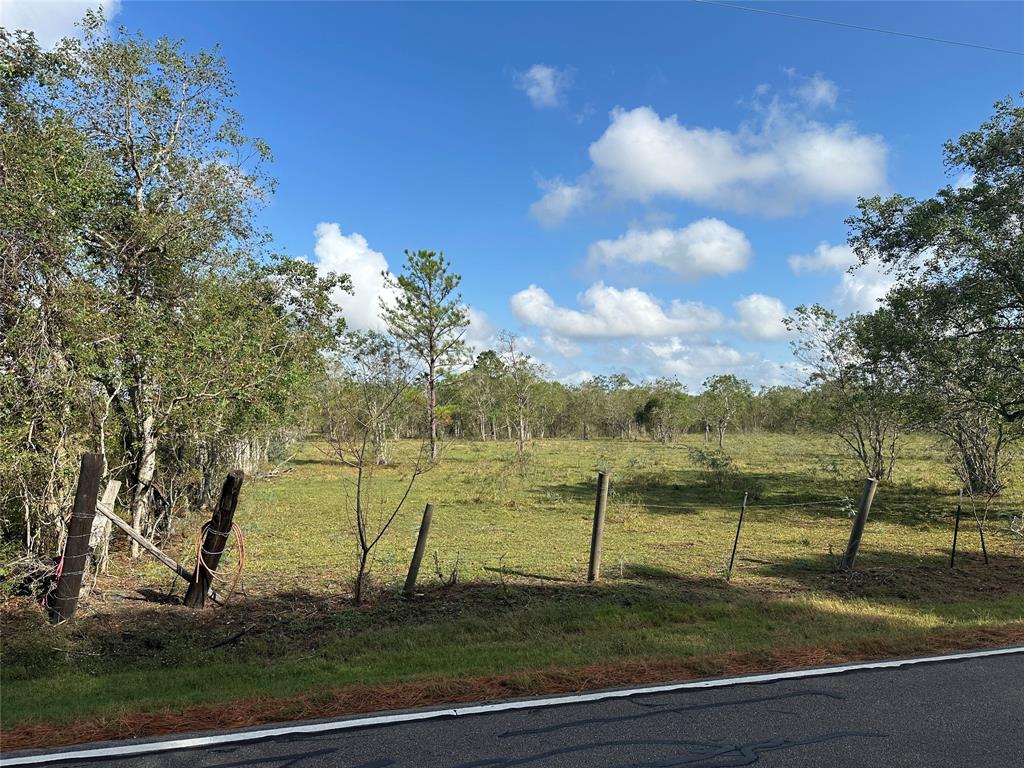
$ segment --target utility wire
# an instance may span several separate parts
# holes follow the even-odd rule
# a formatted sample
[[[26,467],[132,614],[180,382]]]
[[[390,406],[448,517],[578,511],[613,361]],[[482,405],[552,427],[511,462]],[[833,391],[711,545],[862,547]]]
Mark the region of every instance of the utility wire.
[[[726,8],[776,16],[858,30],[874,32],[896,36],[965,47],[1019,56],[1024,56],[1024,51],[1000,48],[967,42],[872,27],[819,18],[810,17],[774,10],[737,5],[716,0],[691,0],[696,3],[718,6]]]

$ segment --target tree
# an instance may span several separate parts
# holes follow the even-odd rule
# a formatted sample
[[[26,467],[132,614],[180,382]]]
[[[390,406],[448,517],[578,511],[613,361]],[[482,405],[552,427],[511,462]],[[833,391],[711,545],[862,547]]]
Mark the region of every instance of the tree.
[[[792,343],[795,357],[810,370],[808,384],[812,386],[817,408],[818,424],[838,437],[860,462],[869,477],[891,480],[897,454],[898,440],[907,422],[900,370],[864,342],[865,315],[854,315],[843,319],[819,305],[797,307],[793,315],[784,322],[797,336]]]
[[[463,361],[465,354],[464,335],[469,324],[468,313],[457,290],[462,277],[449,271],[449,264],[443,254],[423,250],[412,252],[407,250],[403,274],[396,277],[384,272],[386,282],[396,293],[394,304],[381,300],[381,313],[391,333],[409,347],[425,367],[426,410],[431,461],[439,461],[437,409],[438,380],[446,369]]]
[[[504,398],[508,414],[515,423],[517,452],[521,458],[524,454],[526,444],[530,437],[530,422],[534,388],[540,376],[540,367],[525,354],[517,344],[517,336],[504,330],[498,335],[501,346],[499,356],[502,363]]]
[[[896,283],[886,299],[884,310],[891,334],[887,340],[902,363],[910,364],[913,380],[934,385],[947,378],[957,383],[944,394],[952,408],[982,406],[1008,422],[1024,421],[1024,365],[1019,351],[1024,347],[1024,170],[1024,107],[1007,100],[996,103],[994,116],[979,128],[945,144],[946,169],[967,181],[940,189],[935,197],[921,201],[898,194],[885,199],[874,197],[860,202],[858,215],[849,219],[851,244],[863,263],[876,259],[893,272]]]
[[[725,374],[710,377],[704,381],[704,391],[702,395],[705,409],[706,425],[713,424],[717,429],[719,447],[723,448],[726,429],[736,414],[752,397],[752,388],[750,383],[731,374]]]
[[[689,397],[685,386],[676,380],[663,378],[656,381],[650,388],[650,392],[642,407],[637,411],[636,422],[647,430],[650,435],[661,442],[666,443],[672,440],[677,431],[683,431],[688,425],[691,417]]]
[[[872,353],[903,374],[915,425],[941,433],[949,446],[952,467],[970,495],[979,494],[989,498],[1001,489],[1000,469],[1005,465],[1005,447],[1024,436],[1024,243],[1024,107],[1009,99],[996,103],[994,115],[979,128],[945,144],[945,165],[961,182],[941,188],[933,198],[919,200],[898,194],[887,198],[875,197],[859,202],[859,214],[849,219],[850,241],[863,264],[876,259],[893,274],[894,284],[880,308],[863,322],[861,337]]]
[[[461,376],[461,395],[469,411],[474,415],[481,440],[497,439],[496,419],[500,393],[500,382],[504,372],[504,366],[497,353],[492,350],[485,350],[478,355],[471,369]]]
[[[407,500],[416,480],[426,469],[424,442],[394,494],[389,496],[384,489],[388,484],[376,482],[376,469],[388,463],[389,454],[388,441],[396,413],[401,410],[403,394],[408,390],[412,366],[409,356],[398,341],[380,333],[353,334],[347,336],[344,351],[343,384],[340,398],[326,407],[324,436],[335,455],[344,462],[355,468],[354,493],[349,503],[356,530],[357,556],[357,571],[354,583],[354,600],[357,605],[363,601],[367,577],[371,569],[374,550],[390,528]]]

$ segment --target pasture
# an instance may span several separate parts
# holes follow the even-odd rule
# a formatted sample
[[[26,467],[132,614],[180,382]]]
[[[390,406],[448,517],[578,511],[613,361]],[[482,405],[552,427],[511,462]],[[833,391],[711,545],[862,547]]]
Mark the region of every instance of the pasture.
[[[109,575],[100,577],[74,621],[53,631],[27,599],[7,599],[3,608],[3,726],[9,746],[139,732],[156,732],[472,698],[566,690],[648,678],[683,677],[1024,639],[1024,548],[1008,523],[1024,492],[1019,466],[1002,501],[993,505],[986,535],[991,563],[984,565],[972,516],[963,519],[956,569],[948,568],[957,488],[934,441],[920,436],[906,440],[893,482],[880,484],[854,573],[836,571],[850,532],[850,506],[861,490],[858,474],[824,435],[730,435],[725,444],[736,465],[720,485],[708,485],[689,455],[698,435],[665,445],[648,441],[538,440],[523,465],[509,443],[456,442],[447,447],[441,464],[420,477],[401,513],[375,552],[370,599],[357,609],[350,602],[356,552],[350,503],[354,470],[331,459],[313,442],[303,444],[282,475],[245,483],[236,520],[246,532],[247,560],[242,589],[225,607],[195,612],[176,605],[185,586],[153,561],[116,558]],[[585,583],[598,467],[612,473],[601,581]],[[434,503],[434,520],[415,600],[399,597],[426,501]],[[402,443],[393,466],[377,471],[376,494],[394,496],[416,446]],[[196,517],[176,532],[166,549],[191,568]],[[731,582],[724,578],[743,492],[751,497]]]

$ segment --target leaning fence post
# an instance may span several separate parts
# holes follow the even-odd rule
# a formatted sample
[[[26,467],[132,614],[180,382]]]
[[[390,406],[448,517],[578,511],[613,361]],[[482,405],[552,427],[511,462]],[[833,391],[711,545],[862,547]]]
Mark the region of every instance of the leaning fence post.
[[[877,486],[878,480],[874,478],[866,478],[864,487],[858,505],[857,513],[852,526],[848,545],[841,563],[841,570],[852,570],[859,548],[863,532]]]
[[[600,579],[600,564],[603,540],[603,532],[609,484],[609,474],[600,470],[597,481],[597,490],[588,573],[587,582],[592,582]]]
[[[410,597],[414,595],[418,573],[424,554],[432,517],[432,504],[428,503],[425,506],[414,552],[403,591],[406,596]]]
[[[962,505],[963,489],[961,488],[959,493],[956,511],[954,533],[949,566],[950,568],[954,567],[955,558],[957,547],[958,532],[960,525]]]
[[[100,481],[103,470],[103,459],[100,453],[86,453],[81,457],[80,472],[68,532],[61,561],[60,572],[56,589],[51,595],[48,604],[50,622],[56,624],[66,621],[72,617],[76,611],[87,560],[92,522],[95,515]]]
[[[202,608],[205,604],[205,598],[212,585],[213,573],[216,569],[230,533],[244,474],[241,470],[232,470],[226,477],[219,500],[211,519],[206,528],[204,539],[197,553],[197,561],[192,578],[184,599],[185,606]]]
[[[741,531],[748,499],[748,493],[745,491],[742,504],[731,555],[727,571],[726,581],[730,580]]]

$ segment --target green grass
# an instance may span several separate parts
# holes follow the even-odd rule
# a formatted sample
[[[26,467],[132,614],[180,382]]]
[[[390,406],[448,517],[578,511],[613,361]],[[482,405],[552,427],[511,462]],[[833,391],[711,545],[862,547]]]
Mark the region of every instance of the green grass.
[[[355,610],[348,601],[355,564],[354,526],[349,514],[352,470],[328,459],[313,444],[305,445],[286,475],[245,486],[237,519],[246,532],[248,555],[244,595],[223,610],[196,612],[154,600],[169,584],[169,574],[159,566],[118,564],[119,572],[84,604],[80,618],[54,630],[26,603],[10,603],[4,611],[2,727],[160,710],[241,698],[282,696],[349,685],[515,673],[552,667],[618,663],[625,659],[694,659],[714,672],[714,659],[730,652],[754,654],[788,648],[897,648],[937,632],[971,631],[1024,621],[1024,551],[1008,529],[1009,501],[989,519],[989,567],[979,561],[977,532],[966,524],[961,532],[962,558],[954,571],[947,567],[955,493],[939,449],[922,437],[908,441],[894,483],[880,486],[854,575],[836,574],[833,564],[845,547],[851,521],[843,505],[770,507],[859,494],[860,483],[849,465],[840,481],[827,464],[843,460],[824,436],[736,436],[727,443],[738,469],[727,489],[707,489],[687,456],[694,439],[666,446],[648,442],[544,441],[535,444],[526,474],[516,471],[508,444],[457,443],[450,446],[441,465],[420,478],[404,510],[380,546],[373,565],[375,591],[371,604]],[[601,465],[612,474],[601,583],[585,584],[596,470]],[[434,503],[434,522],[420,582],[425,595],[409,603],[395,597],[414,545],[423,502]],[[744,489],[752,498],[731,583],[723,579]],[[414,447],[403,444],[395,466],[379,471],[382,492],[395,493]],[[445,589],[433,573],[433,552],[448,569],[459,560],[459,584]],[[188,563],[191,531],[181,532],[177,554]],[[1016,475],[1007,497],[1020,493],[1021,477]]]

